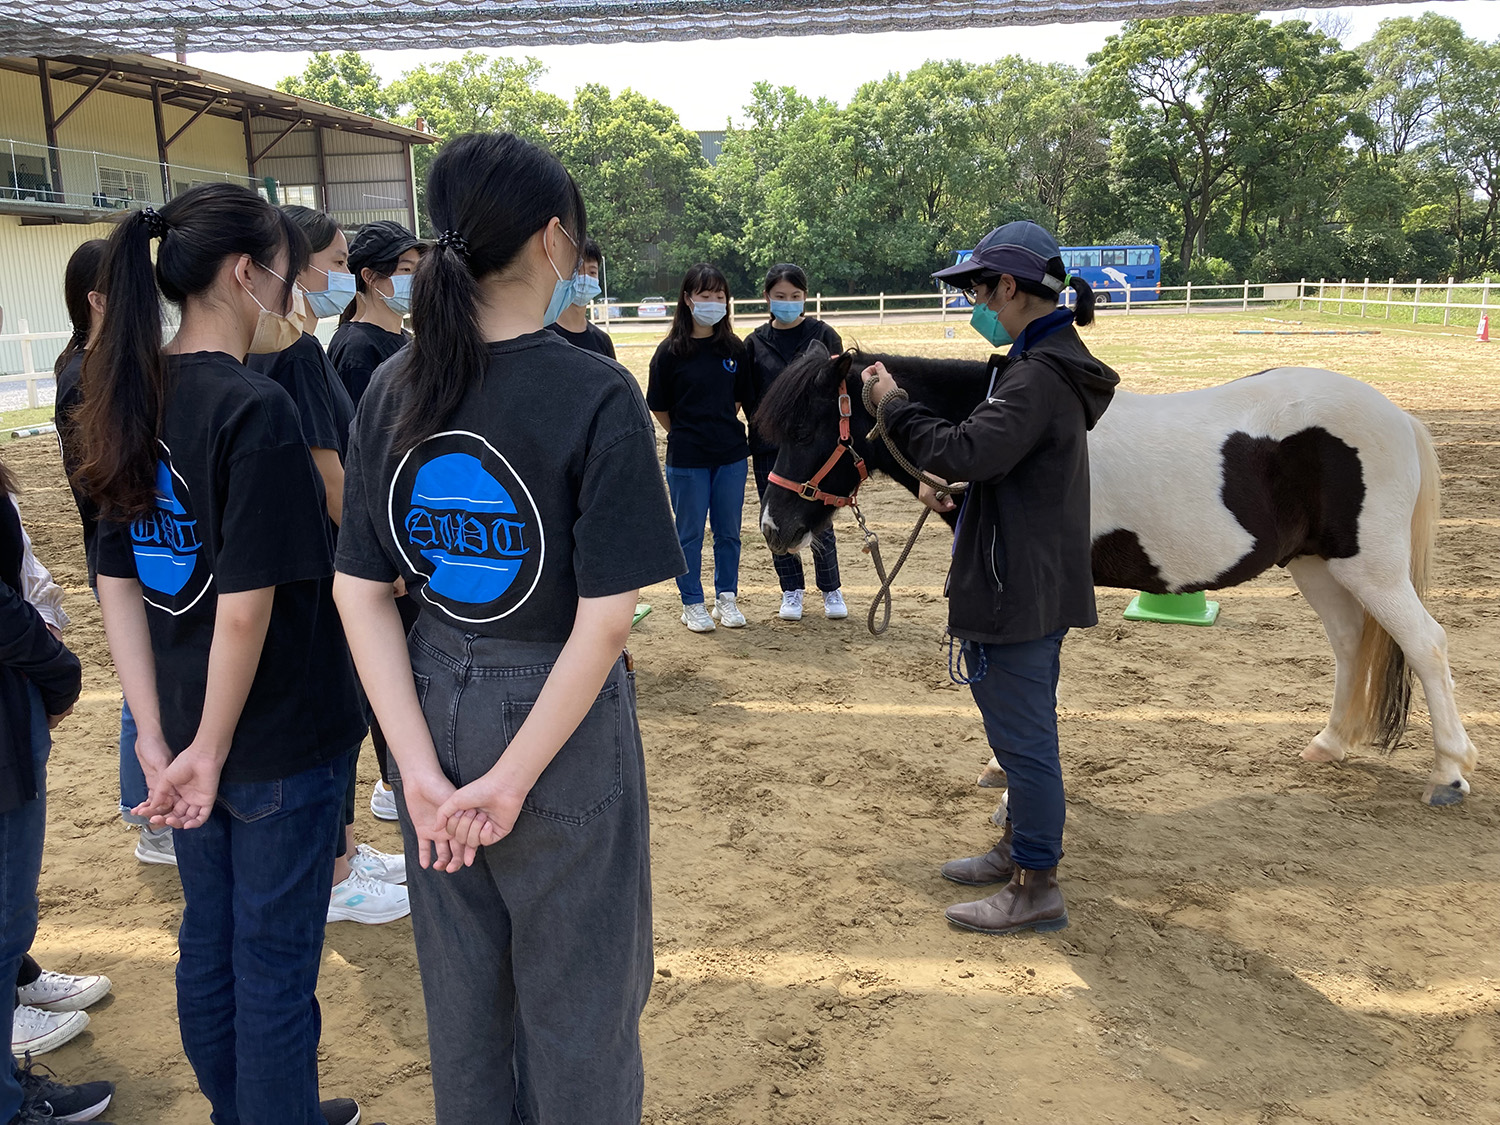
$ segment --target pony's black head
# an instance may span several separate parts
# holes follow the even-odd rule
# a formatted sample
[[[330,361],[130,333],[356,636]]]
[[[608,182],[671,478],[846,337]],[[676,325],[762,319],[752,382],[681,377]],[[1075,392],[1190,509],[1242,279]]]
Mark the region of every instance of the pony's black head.
[[[848,381],[849,392],[857,402],[860,391],[858,372],[852,372],[856,354],[850,350],[833,357],[816,344],[795,359],[775,380],[754,416],[757,432],[778,448],[774,471],[779,476],[799,485],[813,478],[839,444],[839,397]],[[761,529],[773,554],[800,551],[832,521],[836,508],[820,501],[806,500],[793,490],[772,483],[766,490],[762,504]],[[819,483],[822,491],[837,495],[851,495],[861,481],[852,458],[844,456]],[[857,439],[861,423],[857,418],[854,424]]]

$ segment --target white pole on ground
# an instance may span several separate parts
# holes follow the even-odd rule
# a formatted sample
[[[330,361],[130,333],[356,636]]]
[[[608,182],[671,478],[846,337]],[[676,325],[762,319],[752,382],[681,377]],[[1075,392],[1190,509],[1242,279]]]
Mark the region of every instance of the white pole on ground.
[[[1298,288],[1299,312],[1305,308],[1305,292],[1307,281],[1305,277],[1299,279]]]
[[[1450,321],[1450,316],[1453,297],[1453,291],[1455,280],[1453,276],[1449,276],[1446,291],[1443,324],[1448,327]]]
[[[1412,324],[1418,323],[1418,317],[1422,279],[1418,278],[1415,283],[1412,313]]]
[[[1243,284],[1242,311],[1248,311],[1250,284],[1246,279]]]
[[[879,314],[878,323],[884,325],[885,307],[885,294],[883,290],[879,296]]]
[[[1363,320],[1366,315],[1366,307],[1368,299],[1369,285],[1369,279],[1367,276],[1364,280],[1361,301],[1361,308],[1360,316]]]
[[[1185,310],[1190,312],[1191,308],[1192,290],[1192,284],[1190,280],[1187,283],[1185,291]]]
[[[1488,312],[1490,285],[1490,280],[1487,275],[1483,280],[1481,299],[1481,306],[1480,313],[1482,315]]]
[[[1132,304],[1133,286],[1127,283],[1126,290],[1126,312],[1128,316],[1132,310]]]
[[[815,297],[815,315],[821,318],[822,314],[821,301],[821,292],[818,292]]]
[[[1389,320],[1391,317],[1391,310],[1393,302],[1394,288],[1394,278],[1391,278],[1388,282],[1386,299],[1385,300],[1385,315],[1384,319]]]
[[[1340,295],[1338,309],[1338,315],[1342,316],[1344,311],[1344,305],[1345,293],[1347,285],[1347,279],[1341,279],[1340,286]]]

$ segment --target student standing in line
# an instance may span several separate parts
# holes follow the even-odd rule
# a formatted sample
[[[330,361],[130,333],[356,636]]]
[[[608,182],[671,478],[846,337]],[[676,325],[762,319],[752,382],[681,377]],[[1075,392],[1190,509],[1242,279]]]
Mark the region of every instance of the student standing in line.
[[[327,351],[356,408],[376,367],[401,349],[410,338],[402,325],[411,308],[411,276],[420,258],[422,244],[411,231],[394,221],[377,221],[361,227],[348,251],[347,264],[355,279],[355,300],[346,306]]]
[[[137,724],[137,748],[150,793],[138,811],[172,827],[185,898],[177,972],[179,1028],[186,1054],[219,1125],[347,1125],[360,1117],[353,1101],[319,1103],[317,982],[347,771],[365,724],[346,649],[324,602],[331,596],[331,545],[323,491],[292,401],[279,386],[242,365],[245,355],[289,347],[302,333],[286,316],[308,254],[307,239],[292,221],[244,187],[216,182],[192,188],[162,207],[131,214],[112,235],[102,277],[107,299],[101,331],[84,364],[82,424],[84,460],[74,476],[99,507],[98,588],[110,650]],[[170,345],[162,347],[162,294],[181,309],[180,325]]]
[[[301,311],[293,310],[302,332],[296,342],[277,352],[247,357],[246,366],[272,379],[288,392],[298,410],[302,431],[323,484],[331,533],[336,543],[341,518],[345,459],[354,409],[347,392],[314,333],[320,316],[336,310],[353,288],[353,278],[346,271],[348,248],[344,233],[328,215],[302,206],[287,206],[282,210],[308,237],[310,252],[308,264],[297,279],[304,299]],[[405,881],[405,859],[356,842],[354,830],[358,747],[350,768],[344,806],[344,832],[336,855],[328,920],[379,924],[398,920],[410,913]],[[334,606],[325,602],[320,608],[335,615],[334,628],[338,628]],[[379,753],[383,779],[385,754]]]
[[[745,427],[739,416],[743,406],[754,401],[744,345],[733,332],[728,311],[728,282],[713,265],[699,264],[688,270],[681,287],[673,324],[651,360],[646,403],[668,435],[665,471],[679,538],[689,569],[677,582],[683,606],[682,621],[692,632],[713,632],[716,622],[732,629],[747,624],[737,602],[742,520],[749,451]],[[710,523],[713,539],[716,602],[712,613],[706,609],[701,573],[705,519]]]
[[[573,279],[573,296],[568,306],[549,328],[572,345],[615,359],[617,355],[609,333],[588,322],[587,307],[602,292],[599,281],[602,263],[602,251],[594,239],[587,239],[583,245],[580,265]]]
[[[545,329],[569,302],[586,216],[577,186],[554,155],[510,134],[489,132],[450,139],[432,165],[426,198],[439,239],[416,273],[413,345],[378,372],[358,413],[348,468],[335,594],[364,684],[390,739],[412,892],[413,923],[426,1001],[437,1125],[518,1121],[622,1125],[641,1119],[643,1074],[638,1025],[653,974],[646,788],[632,667],[624,652],[640,587],[680,574],[683,565],[658,467],[652,425],[634,378],[618,364],[568,345]],[[391,586],[401,576],[422,608],[409,642],[392,602]]]
[[[56,387],[54,417],[65,474],[70,478],[83,459],[74,416],[82,400],[81,373],[86,351],[93,343],[103,318],[104,296],[98,289],[100,270],[107,244],[102,238],[83,242],[70,258],[65,273],[65,300],[74,332],[55,364]],[[124,821],[139,828],[134,855],[143,864],[176,865],[171,828],[151,826],[148,819],[130,811],[147,799],[146,780],[135,754],[136,728],[127,703],[122,701],[119,744],[120,811]],[[82,525],[88,581],[91,589],[96,589],[98,509],[84,492],[69,482]]]
[[[794,264],[784,263],[773,266],[767,275],[763,291],[769,307],[770,320],[756,328],[745,340],[755,405],[760,403],[772,384],[790,362],[810,346],[820,345],[832,356],[843,351],[841,336],[828,324],[804,313],[808,284],[805,272]],[[823,595],[825,617],[836,620],[847,618],[848,610],[842,596],[834,529],[831,523],[811,544],[817,587]],[[798,554],[773,555],[773,563],[783,593],[779,617],[793,622],[802,618],[805,582],[802,560]],[[758,495],[763,503],[778,450],[757,433],[752,418],[750,444]]]

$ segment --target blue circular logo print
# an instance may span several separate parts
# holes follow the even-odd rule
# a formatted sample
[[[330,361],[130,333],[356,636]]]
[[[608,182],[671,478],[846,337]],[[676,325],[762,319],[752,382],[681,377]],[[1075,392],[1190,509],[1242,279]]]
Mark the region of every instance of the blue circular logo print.
[[[390,530],[410,569],[426,577],[421,596],[456,620],[468,623],[490,622],[507,616],[527,601],[539,581],[545,552],[543,526],[529,489],[502,455],[478,434],[450,431],[425,440],[404,457],[392,482],[389,504]]]
[[[130,531],[137,573],[146,602],[175,616],[187,612],[202,598],[212,579],[212,570],[205,558],[190,495],[185,481],[172,466],[169,449],[163,444],[156,471],[156,506],[153,511],[132,521]]]

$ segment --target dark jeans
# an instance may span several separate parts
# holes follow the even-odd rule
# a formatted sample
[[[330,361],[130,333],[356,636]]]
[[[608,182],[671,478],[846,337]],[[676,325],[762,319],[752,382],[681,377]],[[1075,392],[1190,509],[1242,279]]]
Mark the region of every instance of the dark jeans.
[[[211,1106],[214,1125],[325,1125],[319,1109],[317,1055],[322,1021],[315,993],[324,938],[336,837],[342,833],[341,802],[351,758],[346,753],[333,761],[277,781],[221,784],[211,819],[199,828],[173,833],[185,900],[177,975],[179,1026],[185,1053]]]
[[[44,707],[37,688],[27,685],[31,704],[32,751],[38,797],[0,816],[0,980],[16,980],[24,958],[35,937],[38,915],[37,890],[42,859],[46,818],[46,766],[52,745]],[[19,1113],[23,1094],[13,1066],[0,1067],[0,1122],[8,1122]],[[15,999],[13,994],[10,1003],[0,1003],[6,1037],[12,1033]]]
[[[427,1014],[437,1125],[593,1125],[620,1125],[641,1120],[644,1079],[638,1027],[653,975],[647,796],[633,674],[618,660],[590,710],[531,790],[511,834],[454,875],[422,870],[400,779],[394,778],[407,859],[413,924]],[[501,640],[465,634],[424,617],[410,636],[413,671],[443,771],[460,787],[490,771],[528,716],[562,646]]]
[[[810,546],[813,559],[817,589],[825,593],[837,590],[841,587],[834,528],[831,524],[814,538]],[[805,577],[800,554],[773,554],[773,564],[783,592],[805,589]],[[754,453],[752,459],[758,494],[763,504],[769,482],[769,475],[774,467],[776,452]]]
[[[709,521],[713,536],[715,594],[737,594],[741,543],[740,537],[748,463],[742,460],[711,468],[680,468],[668,465],[664,468],[678,535],[686,560],[687,572],[676,580],[683,605],[702,604],[705,600],[701,577],[705,519]]]
[[[1057,729],[1056,694],[1060,668],[1060,650],[1066,629],[1034,641],[1006,645],[965,643],[970,668],[979,666],[978,648],[983,650],[986,673],[970,687],[982,716],[989,744],[1007,777],[1009,818],[1013,828],[1012,853],[1018,867],[1039,871],[1057,866],[1061,858],[1065,808]]]

